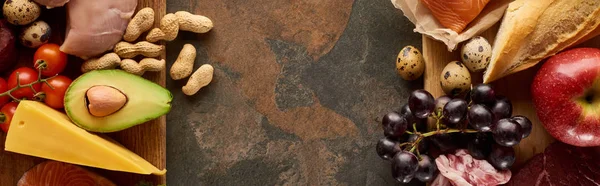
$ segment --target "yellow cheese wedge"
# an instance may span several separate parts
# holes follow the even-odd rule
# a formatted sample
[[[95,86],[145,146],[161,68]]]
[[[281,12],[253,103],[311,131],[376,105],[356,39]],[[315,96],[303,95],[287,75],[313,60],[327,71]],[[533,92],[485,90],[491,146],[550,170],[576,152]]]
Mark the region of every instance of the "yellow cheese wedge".
[[[160,170],[139,156],[113,141],[88,132],[78,127],[70,121],[66,115],[47,106],[42,103],[34,101],[21,101],[11,122],[11,126],[5,144],[5,150],[18,153],[59,161],[80,165],[94,167],[111,170],[143,174],[149,174],[164,175],[167,170]]]

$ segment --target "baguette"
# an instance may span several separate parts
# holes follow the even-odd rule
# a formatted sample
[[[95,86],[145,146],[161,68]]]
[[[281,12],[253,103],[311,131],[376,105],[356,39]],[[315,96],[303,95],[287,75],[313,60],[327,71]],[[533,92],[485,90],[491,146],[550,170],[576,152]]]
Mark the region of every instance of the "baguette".
[[[483,79],[484,83],[488,83],[513,73],[527,69],[535,65],[544,59],[553,55],[564,49],[591,38],[600,34],[598,27],[600,23],[600,0],[516,0],[510,4],[506,12],[494,43],[491,60],[485,73]]]

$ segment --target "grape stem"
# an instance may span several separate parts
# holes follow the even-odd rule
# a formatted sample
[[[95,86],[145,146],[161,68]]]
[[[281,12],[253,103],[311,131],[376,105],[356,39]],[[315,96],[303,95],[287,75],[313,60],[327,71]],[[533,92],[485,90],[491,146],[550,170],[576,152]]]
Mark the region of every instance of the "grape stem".
[[[416,127],[416,123],[413,123],[412,128],[413,126],[413,131],[415,134],[419,134],[419,132],[418,132]]]
[[[407,142],[399,144],[399,147],[402,148],[404,146],[412,144],[411,142]]]
[[[418,146],[417,145],[416,150],[417,156],[419,161],[423,160],[422,159]]]
[[[412,144],[412,148],[408,151],[413,152],[416,150],[417,150],[417,153],[420,154],[418,151],[417,145],[418,147],[418,145],[424,137],[424,135],[423,137],[422,135],[418,137],[417,140],[415,140]]]
[[[436,120],[436,124],[437,130],[428,132],[423,134],[417,131],[416,127],[416,123],[413,123],[413,132],[406,130],[405,133],[410,134],[418,135],[418,138],[413,142],[407,142],[400,144],[400,147],[402,147],[410,144],[410,148],[409,152],[414,153],[415,149],[419,159],[421,159],[420,157],[420,153],[418,147],[418,145],[424,138],[432,136],[438,134],[455,133],[459,132],[466,133],[475,133],[479,132],[477,130],[467,129],[455,129],[447,128],[444,124],[440,122],[442,120],[443,116],[433,116]],[[445,128],[446,129],[441,129],[441,128]]]

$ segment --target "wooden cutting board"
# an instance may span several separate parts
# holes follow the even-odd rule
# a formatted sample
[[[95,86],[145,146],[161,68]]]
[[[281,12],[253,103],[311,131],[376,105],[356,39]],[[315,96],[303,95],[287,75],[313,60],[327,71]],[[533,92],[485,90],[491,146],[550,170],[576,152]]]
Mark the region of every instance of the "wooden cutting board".
[[[160,169],[166,168],[166,119],[163,115],[162,117],[120,132],[107,134]],[[23,173],[37,164],[47,160],[4,151],[4,143],[6,135],[0,132],[0,185],[4,186],[12,185],[16,185]],[[112,171],[94,169],[90,169],[106,177],[118,185],[133,186],[142,182],[149,182],[153,185],[166,184],[166,176],[142,175]],[[64,32],[66,16],[65,12],[65,8],[57,8],[49,10],[44,10],[40,18],[51,25],[53,34],[49,42],[61,44],[64,39]],[[155,11],[155,26],[158,26],[160,18],[165,15],[166,9],[166,0],[138,0],[137,10],[146,7],[152,7]],[[31,66],[34,49],[29,49],[18,45],[19,57],[19,64],[16,66]],[[76,77],[81,74],[79,71],[82,60],[75,57],[70,56],[67,69],[65,70],[64,74],[72,78]],[[166,77],[166,70],[161,72],[145,73],[144,77],[165,87]],[[166,58],[166,54],[164,51],[160,58]],[[1,75],[5,78],[10,72]]]
[[[516,157],[517,159],[513,168],[517,168],[537,153],[541,153],[554,139],[548,134],[539,121],[536,115],[533,105],[530,92],[530,85],[540,65],[506,77],[500,80],[493,82],[492,85],[497,93],[506,96],[512,101],[513,107],[513,115],[523,115],[529,118],[533,123],[533,130],[529,137],[521,141],[519,145],[515,147]],[[424,75],[424,88],[433,94],[434,97],[445,95],[440,86],[440,76],[444,67],[448,62],[460,60],[460,46],[453,52],[449,52],[445,44],[427,37],[423,35],[423,53],[426,64],[426,69]],[[497,32],[499,24],[498,24],[481,34],[485,38],[492,43]],[[473,84],[478,84],[482,82],[482,73],[471,73]]]

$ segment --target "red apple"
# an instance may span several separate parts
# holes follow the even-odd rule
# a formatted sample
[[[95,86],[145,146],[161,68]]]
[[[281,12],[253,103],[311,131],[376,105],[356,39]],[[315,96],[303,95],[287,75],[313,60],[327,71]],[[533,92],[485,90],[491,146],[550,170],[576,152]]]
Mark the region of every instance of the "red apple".
[[[600,50],[593,48],[576,48],[558,54],[548,59],[537,73],[533,81],[531,89],[534,103],[539,119],[548,132],[559,141],[576,146],[600,146]]]

